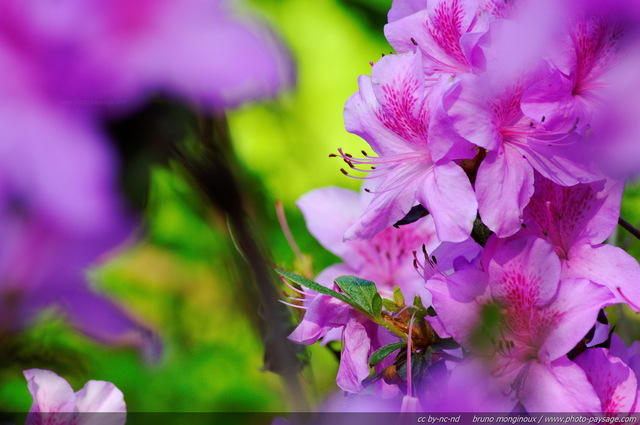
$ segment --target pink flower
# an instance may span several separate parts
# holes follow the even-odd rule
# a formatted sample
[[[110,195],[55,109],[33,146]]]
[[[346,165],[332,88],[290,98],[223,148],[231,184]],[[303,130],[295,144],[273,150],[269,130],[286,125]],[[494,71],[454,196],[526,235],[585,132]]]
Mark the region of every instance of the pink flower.
[[[510,7],[506,2],[490,0],[486,1],[470,0],[401,1],[395,0],[389,13],[389,22],[385,27],[385,35],[391,45],[399,52],[418,50],[422,53],[425,73],[429,75],[435,74],[433,78],[437,79],[439,73],[464,73],[471,72],[484,65],[482,53],[476,45],[481,36],[486,32],[489,23],[498,17],[505,15]]]
[[[102,424],[106,420],[109,425],[117,425],[126,423],[126,407],[122,392],[110,382],[100,381],[90,381],[79,391],[75,393],[67,381],[51,371],[39,369],[24,370],[24,375],[28,382],[29,391],[34,401],[31,407],[27,421],[27,425],[52,425],[62,423],[72,425],[83,425],[95,423],[96,418],[86,413],[112,413],[110,416],[101,416]]]
[[[476,201],[469,181],[464,171],[452,159],[474,156],[471,146],[457,139],[430,138],[430,120],[445,119],[440,112],[443,91],[447,89],[447,81],[432,87],[426,82],[422,69],[422,56],[420,52],[409,52],[397,55],[387,55],[373,67],[371,79],[363,75],[359,80],[360,90],[349,99],[345,107],[345,123],[347,130],[364,138],[379,157],[365,155],[360,159],[341,151],[341,156],[353,170],[367,173],[366,179],[375,179],[375,183],[366,189],[374,195],[368,207],[354,225],[347,230],[344,238],[356,240],[368,239],[404,217],[415,204],[419,203],[428,209],[434,220],[438,236],[440,240],[462,241],[469,236],[476,213]]]
[[[413,267],[413,251],[419,250],[424,243],[431,249],[437,244],[433,222],[429,217],[397,229],[393,228],[386,229],[367,241],[343,241],[343,235],[345,230],[356,221],[370,196],[365,193],[359,194],[346,189],[332,187],[315,190],[304,195],[297,203],[304,215],[309,230],[325,248],[342,258],[344,262],[329,267],[321,272],[315,280],[322,285],[333,288],[335,278],[344,275],[354,275],[375,282],[379,291],[390,297],[395,286],[400,287],[409,304],[415,296],[420,296],[427,305],[431,296],[424,288],[424,281]],[[321,338],[338,338],[345,342],[337,378],[338,384],[343,390],[356,393],[363,390],[362,381],[369,376],[370,368],[368,364],[369,356],[377,349],[398,339],[386,330],[373,323],[340,301],[325,295],[316,294],[307,289],[304,302],[306,310],[304,318],[289,338],[303,344],[312,344]],[[380,380],[378,384],[381,392],[397,393]],[[392,357],[376,367],[379,371],[390,364]]]
[[[461,344],[471,350],[476,356],[454,370],[462,376],[476,376],[484,370],[495,379],[493,396],[512,407],[520,401],[528,411],[591,411],[599,409],[599,401],[583,370],[567,359],[566,355],[584,336],[595,323],[599,309],[613,301],[609,291],[584,279],[560,279],[561,265],[551,246],[542,240],[529,237],[508,242],[494,252],[485,251],[486,270],[463,269],[449,276],[437,275],[428,281],[428,289],[433,293],[433,305],[446,330]]]

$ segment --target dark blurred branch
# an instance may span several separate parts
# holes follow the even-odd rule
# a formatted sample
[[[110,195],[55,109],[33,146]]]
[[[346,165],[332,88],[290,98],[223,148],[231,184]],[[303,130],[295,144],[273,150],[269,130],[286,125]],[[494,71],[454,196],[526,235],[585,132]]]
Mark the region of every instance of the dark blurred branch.
[[[618,222],[618,224],[626,230],[632,235],[638,239],[640,239],[640,231],[624,219],[621,217],[619,217]]]
[[[187,171],[192,182],[204,195],[209,202],[224,215],[234,240],[243,258],[236,258],[238,271],[250,272],[250,279],[239,279],[239,288],[242,292],[243,302],[248,303],[254,323],[258,326],[265,348],[265,369],[283,376],[290,390],[295,410],[300,411],[306,410],[306,404],[299,379],[299,373],[303,366],[300,355],[303,349],[286,338],[292,329],[292,321],[288,308],[277,301],[280,297],[274,274],[268,265],[267,256],[268,251],[246,210],[241,183],[236,173],[239,168],[231,146],[227,123],[224,116],[201,118],[199,139],[201,143],[190,152],[177,151],[178,158]]]

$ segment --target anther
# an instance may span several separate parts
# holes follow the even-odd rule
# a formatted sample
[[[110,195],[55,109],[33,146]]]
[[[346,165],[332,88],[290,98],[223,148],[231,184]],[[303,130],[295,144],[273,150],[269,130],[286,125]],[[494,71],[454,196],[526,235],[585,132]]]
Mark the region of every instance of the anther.
[[[329,155],[330,158],[338,157],[338,155],[333,153],[332,153],[330,154]]]
[[[410,39],[412,43],[413,44],[416,46],[418,46],[418,44],[414,38],[413,37]]]
[[[544,123],[546,118],[545,116],[542,116],[541,121],[541,123]]]
[[[349,175],[347,171],[342,168],[340,170],[343,174],[348,176]]]
[[[368,193],[371,193],[371,190],[367,188],[364,188],[364,191]]]
[[[368,156],[366,151],[365,150],[361,150],[361,152],[364,156]]]
[[[435,256],[431,255],[433,256],[431,258],[434,264],[437,264],[437,260]]]

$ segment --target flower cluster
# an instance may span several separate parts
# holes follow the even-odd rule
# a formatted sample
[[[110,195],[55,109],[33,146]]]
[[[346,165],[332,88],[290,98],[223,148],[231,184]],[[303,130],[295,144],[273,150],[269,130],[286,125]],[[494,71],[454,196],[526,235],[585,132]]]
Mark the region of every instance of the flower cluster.
[[[360,76],[358,91],[345,103],[345,129],[362,137],[376,154],[353,155],[340,149],[336,155],[346,163],[343,174],[365,180],[362,195],[335,188],[317,190],[302,197],[299,203],[312,235],[345,262],[327,268],[314,281],[282,272],[291,282],[293,305],[306,309],[305,317],[289,338],[303,344],[340,339],[342,346],[337,384],[351,394],[369,394],[375,386],[375,397],[397,400],[399,410],[518,412],[633,412],[637,410],[638,377],[634,351],[626,348],[609,326],[605,307],[622,302],[640,312],[640,265],[623,249],[604,243],[617,226],[626,178],[640,169],[631,159],[618,171],[609,167],[621,149],[637,147],[637,118],[628,112],[612,115],[630,106],[621,93],[638,85],[637,75],[640,8],[634,1],[553,0],[394,0],[384,34],[397,53],[388,54],[372,66],[371,76]]]

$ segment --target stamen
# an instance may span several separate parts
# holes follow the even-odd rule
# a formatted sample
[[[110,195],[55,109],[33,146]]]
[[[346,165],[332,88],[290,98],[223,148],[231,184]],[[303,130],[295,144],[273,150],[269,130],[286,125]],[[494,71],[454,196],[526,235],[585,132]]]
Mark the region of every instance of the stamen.
[[[277,300],[277,301],[288,306],[295,308],[304,309],[302,310],[306,310],[310,307],[300,305],[292,304],[280,299]]]
[[[285,237],[294,254],[297,259],[302,259],[302,254],[294,239],[287,221],[284,209],[283,204],[280,200],[276,200],[275,205],[276,210],[279,223]]]

